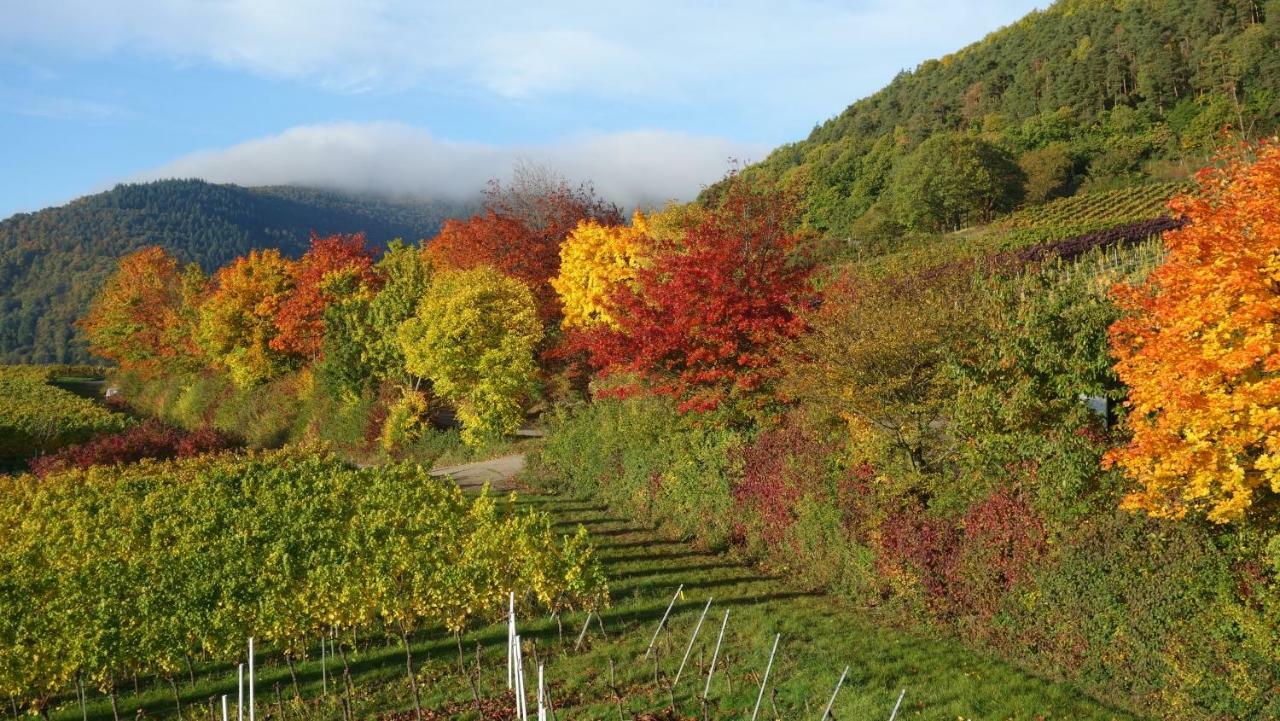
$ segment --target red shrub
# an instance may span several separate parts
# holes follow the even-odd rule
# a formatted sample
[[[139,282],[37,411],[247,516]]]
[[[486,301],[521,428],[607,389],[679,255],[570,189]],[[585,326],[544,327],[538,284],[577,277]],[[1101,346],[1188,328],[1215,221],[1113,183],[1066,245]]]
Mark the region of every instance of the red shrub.
[[[764,543],[773,546],[781,541],[794,521],[794,508],[804,493],[807,473],[797,473],[796,464],[811,465],[815,443],[813,438],[802,430],[794,427],[784,427],[763,432],[753,443],[742,448],[740,452],[743,470],[743,477],[734,490],[735,500],[757,522],[757,527],[753,529]]]
[[[163,459],[187,457],[236,447],[240,444],[230,436],[214,429],[206,428],[191,432],[186,432],[150,418],[141,424],[117,433],[101,434],[84,443],[66,447],[56,453],[31,459],[28,464],[32,472],[42,477],[54,472],[73,468],[82,469],[93,466],[135,462],[146,458]]]
[[[1042,557],[1047,547],[1047,537],[1043,520],[1020,496],[1008,489],[999,489],[970,508],[962,520],[963,536],[958,561],[951,569],[952,598],[959,609],[988,619],[996,613],[1001,598],[1021,582],[1030,568]]]
[[[947,598],[949,581],[954,574],[961,531],[951,520],[928,515],[917,505],[888,516],[881,526],[879,561],[894,569],[905,569],[916,579],[930,601],[943,610],[950,605]]]
[[[742,512],[738,530],[741,537],[751,536],[773,547],[783,540],[796,520],[796,506],[805,497],[833,504],[840,510],[847,527],[863,516],[858,509],[865,502],[874,471],[868,466],[861,466],[841,474],[833,464],[838,454],[838,444],[826,441],[803,422],[792,418],[783,426],[763,432],[750,444],[737,452],[743,470],[741,479],[734,488],[735,504]]]
[[[1010,489],[999,489],[975,504],[958,520],[931,516],[916,507],[889,516],[881,526],[880,562],[888,569],[906,572],[917,581],[936,611],[947,617],[974,615],[988,619],[996,614],[1003,598],[1019,584],[1047,549],[1047,537],[1043,520],[1020,496]]]

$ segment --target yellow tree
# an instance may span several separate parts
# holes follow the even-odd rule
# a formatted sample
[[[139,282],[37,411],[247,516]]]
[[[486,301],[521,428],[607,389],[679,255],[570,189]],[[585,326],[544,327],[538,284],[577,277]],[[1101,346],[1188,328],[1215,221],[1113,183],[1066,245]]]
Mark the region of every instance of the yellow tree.
[[[1257,149],[1255,162],[1239,160],[1200,173],[1198,193],[1173,201],[1170,207],[1190,220],[1188,227],[1165,235],[1167,258],[1142,284],[1115,288],[1115,298],[1127,315],[1111,327],[1111,342],[1118,375],[1129,387],[1127,423],[1133,439],[1107,457],[1139,486],[1124,501],[1124,507],[1157,516],[1179,518],[1190,512],[1204,512],[1211,521],[1223,523],[1239,520],[1266,489],[1280,493],[1280,147],[1265,144]]]
[[[611,314],[610,297],[619,286],[631,282],[635,276],[635,270],[646,263],[649,255],[648,224],[643,212],[636,211],[629,226],[603,224],[593,219],[582,220],[560,246],[560,273],[550,282],[563,304],[564,327],[587,327],[603,323],[616,328],[616,323]]]
[[[473,446],[518,429],[523,416],[521,401],[532,391],[537,371],[534,352],[544,333],[533,295],[525,284],[485,265],[464,271],[440,272],[418,306],[416,315],[401,324],[398,335],[408,371],[431,381],[435,393],[454,405],[463,424],[462,439]]]
[[[277,333],[276,318],[281,305],[288,297],[293,286],[290,263],[276,249],[251,252],[218,271],[213,278],[213,291],[200,308],[199,318],[198,341],[214,364],[227,369],[236,384],[244,387],[267,381],[286,367],[289,359],[287,355],[272,348],[270,344]]]

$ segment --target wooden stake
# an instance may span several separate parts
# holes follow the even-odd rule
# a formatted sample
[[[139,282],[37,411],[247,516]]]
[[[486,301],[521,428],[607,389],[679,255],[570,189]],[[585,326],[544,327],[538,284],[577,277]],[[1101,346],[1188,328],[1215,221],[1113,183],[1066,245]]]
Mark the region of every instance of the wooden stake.
[[[846,666],[837,683],[820,719],[820,721],[826,721],[829,715],[839,691],[846,677],[850,667]]]
[[[660,633],[665,625],[668,617],[683,589],[683,584],[680,584],[672,599],[663,615],[657,628],[654,633],[645,655],[646,659],[650,656]]]
[[[544,684],[544,664],[538,664],[537,669],[537,721],[547,721]]]
[[[521,644],[519,635],[515,635],[514,638],[513,675],[514,687],[516,699],[516,718],[520,721],[527,721],[527,711],[525,703],[523,677]]]
[[[689,641],[683,658],[677,672],[671,685],[674,687],[678,682],[689,657],[702,625],[712,603],[713,598],[709,597],[706,605],[696,624]]]
[[[515,662],[515,652],[514,647],[516,635],[516,627],[514,609],[514,592],[509,592],[508,640],[507,648],[508,654],[508,675],[507,680],[509,689],[514,688]]]
[[[758,713],[763,697],[774,658],[780,638],[780,633],[775,635],[775,640],[771,652],[762,680],[756,703],[751,717],[751,721],[756,721]]]

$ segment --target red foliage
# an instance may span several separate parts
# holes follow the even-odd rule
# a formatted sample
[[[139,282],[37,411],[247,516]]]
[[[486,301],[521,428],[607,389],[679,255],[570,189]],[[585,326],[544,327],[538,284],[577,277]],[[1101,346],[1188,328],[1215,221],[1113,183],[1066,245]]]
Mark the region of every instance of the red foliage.
[[[377,286],[379,279],[374,269],[372,255],[366,247],[365,234],[335,235],[319,239],[313,232],[310,249],[291,267],[294,283],[293,290],[280,306],[275,322],[279,333],[268,344],[275,350],[312,358],[318,356],[323,340],[325,307],[335,299],[334,289],[328,285],[339,281],[343,274],[359,285]]]
[[[888,517],[881,526],[879,562],[890,569],[904,569],[915,577],[936,611],[943,615],[975,614],[987,619],[995,614],[1003,597],[1025,578],[1025,574],[1047,550],[1047,535],[1042,518],[1013,490],[998,489],[969,508],[960,521],[928,515],[918,507],[911,507]]]
[[[753,442],[739,450],[743,471],[742,478],[734,489],[735,500],[746,516],[757,522],[756,532],[765,543],[773,548],[783,541],[795,520],[795,507],[805,494],[814,490],[823,475],[822,463],[828,450],[813,434],[794,424],[762,432]]]
[[[681,411],[713,409],[733,394],[758,398],[768,392],[778,375],[779,352],[787,340],[801,335],[805,325],[795,312],[808,296],[810,267],[800,255],[801,238],[791,230],[799,208],[793,195],[756,189],[739,177],[731,176],[719,204],[674,247],[660,247],[649,266],[638,271],[634,287],[622,287],[616,300],[618,329],[602,328],[584,334],[579,341],[590,350],[593,364],[606,373],[635,373],[655,390],[679,399]]]
[[[959,555],[959,562],[952,570],[951,581],[958,606],[987,618],[995,615],[1000,599],[1024,579],[1026,571],[1047,551],[1047,535],[1043,520],[1020,496],[1007,489],[1000,489],[968,509],[962,522],[964,536]]]
[[[950,520],[927,515],[921,508],[913,506],[889,516],[881,525],[879,562],[890,567],[904,567],[913,572],[928,598],[940,606],[946,606],[948,583],[954,571],[956,554],[961,532]]]
[[[233,448],[240,445],[234,438],[215,429],[207,428],[186,432],[150,418],[138,426],[119,432],[99,435],[84,443],[67,447],[54,454],[37,457],[29,461],[29,467],[34,474],[41,477],[58,471],[133,462],[148,458],[157,459],[181,458]]]
[[[441,267],[462,270],[487,265],[526,283],[532,289],[543,322],[555,321],[561,313],[559,300],[549,281],[558,274],[560,243],[583,220],[592,219],[605,224],[620,224],[624,221],[617,207],[596,198],[590,187],[573,188],[561,180],[542,178],[517,182],[514,188],[506,189],[494,182],[487,192],[484,212],[464,221],[449,220],[427,246],[427,254]]]

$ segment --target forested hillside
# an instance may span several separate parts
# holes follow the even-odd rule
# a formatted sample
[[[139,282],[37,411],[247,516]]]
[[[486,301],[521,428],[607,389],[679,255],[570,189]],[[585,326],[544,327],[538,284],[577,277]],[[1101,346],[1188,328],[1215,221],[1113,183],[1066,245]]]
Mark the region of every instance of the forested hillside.
[[[181,262],[196,262],[209,271],[254,248],[279,248],[287,255],[300,255],[313,231],[320,234],[364,232],[375,247],[397,237],[413,240],[433,236],[445,218],[466,213],[465,207],[447,202],[399,202],[313,189],[286,187],[254,188],[211,184],[191,179],[124,185],[62,206],[0,220],[0,362],[70,362],[88,360],[84,344],[72,323],[84,313],[93,294],[121,256],[148,245],[158,245],[172,252]]]
[[[1179,179],[1204,163],[1232,135],[1252,140],[1275,132],[1280,114],[1280,2],[1249,0],[1063,0],[955,53],[903,72],[886,87],[815,128],[807,140],[781,147],[751,171],[784,183],[798,183],[804,192],[808,222],[818,229],[841,237],[874,234],[886,221],[910,228],[918,219],[903,209],[920,207],[919,174],[945,167],[1020,172],[1017,182],[995,184],[989,210],[1036,203],[1086,187],[1098,189],[1147,181]],[[968,147],[921,147],[925,139],[954,133],[986,144],[978,154]],[[990,219],[976,216],[957,219],[963,224]]]

